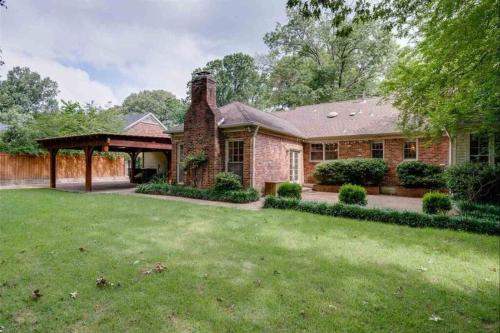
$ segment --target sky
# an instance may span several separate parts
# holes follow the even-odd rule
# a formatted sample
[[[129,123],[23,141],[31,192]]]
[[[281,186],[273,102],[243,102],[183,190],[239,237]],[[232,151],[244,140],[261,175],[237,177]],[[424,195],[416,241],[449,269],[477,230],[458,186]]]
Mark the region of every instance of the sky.
[[[242,52],[255,56],[266,52],[266,47],[262,39],[265,33],[273,30],[277,22],[286,21],[285,0],[58,0],[7,0],[8,9],[0,9],[0,47],[5,65],[0,68],[0,75],[4,78],[7,71],[15,66],[28,66],[33,70],[58,82],[60,92],[57,98],[85,103],[93,101],[99,105],[118,104],[131,93],[143,90],[162,89],[169,91],[180,97],[185,97],[187,83],[193,70],[211,60],[231,53]]]

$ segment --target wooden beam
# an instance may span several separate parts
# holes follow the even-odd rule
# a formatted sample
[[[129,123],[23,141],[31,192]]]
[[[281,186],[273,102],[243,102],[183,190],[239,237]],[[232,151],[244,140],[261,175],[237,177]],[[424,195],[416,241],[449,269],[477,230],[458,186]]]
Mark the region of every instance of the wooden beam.
[[[111,139],[109,145],[111,147],[119,147],[134,148],[155,149],[164,150],[168,150],[172,149],[172,145],[168,143],[153,142],[141,141],[123,140]]]
[[[84,147],[85,157],[85,191],[87,192],[91,192],[92,190],[92,158],[94,147],[90,146],[86,146],[88,147]]]
[[[50,188],[56,188],[57,167],[57,155],[58,149],[50,149],[49,152],[49,170],[50,184]]]

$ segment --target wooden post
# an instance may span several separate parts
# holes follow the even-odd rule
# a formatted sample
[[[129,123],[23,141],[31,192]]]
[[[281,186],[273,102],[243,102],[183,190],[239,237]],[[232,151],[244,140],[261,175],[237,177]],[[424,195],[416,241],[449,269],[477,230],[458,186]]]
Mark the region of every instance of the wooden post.
[[[172,181],[171,180],[171,174],[172,176],[171,167],[171,152],[169,151],[165,151],[164,154],[166,158],[166,164],[165,168],[166,172],[166,182]]]
[[[94,147],[89,146],[85,147],[84,146],[85,158],[85,191],[87,192],[91,192],[92,190],[92,158]]]
[[[133,182],[135,181],[136,161],[138,153],[136,152],[129,152],[129,153],[131,160],[131,171],[129,176],[131,180],[131,183],[135,183]]]
[[[57,162],[56,161],[58,149],[49,149],[49,168],[50,188],[56,188],[57,166]]]

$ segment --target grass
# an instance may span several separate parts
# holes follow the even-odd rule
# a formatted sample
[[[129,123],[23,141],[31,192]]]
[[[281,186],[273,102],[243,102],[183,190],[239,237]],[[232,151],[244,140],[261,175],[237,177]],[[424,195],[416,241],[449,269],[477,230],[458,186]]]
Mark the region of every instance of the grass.
[[[320,331],[365,332],[497,332],[499,328],[499,237],[472,234],[446,230],[420,229],[335,218],[291,211],[271,210],[251,211],[196,205],[150,198],[107,194],[80,194],[46,190],[2,190],[0,194],[0,324],[5,332],[270,332]],[[165,264],[168,270],[162,273],[142,274],[159,262]],[[95,281],[101,274],[115,285],[98,289]],[[29,295],[37,288],[44,295],[34,302]],[[68,295],[75,291],[79,293],[75,300]],[[432,317],[443,319],[438,321],[428,320]]]

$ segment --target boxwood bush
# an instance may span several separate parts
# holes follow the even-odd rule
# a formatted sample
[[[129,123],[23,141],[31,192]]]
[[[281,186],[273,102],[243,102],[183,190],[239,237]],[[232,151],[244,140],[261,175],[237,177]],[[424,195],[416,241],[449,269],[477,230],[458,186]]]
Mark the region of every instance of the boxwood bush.
[[[400,184],[405,187],[414,188],[443,188],[445,187],[445,182],[443,176],[444,169],[442,167],[425,163],[421,161],[407,161],[399,164],[396,169],[396,173]]]
[[[422,203],[422,207],[424,212],[428,214],[447,213],[451,208],[451,201],[448,195],[443,193],[435,192],[429,192],[424,195]]]
[[[345,184],[340,187],[339,194],[339,198],[340,202],[347,204],[366,205],[367,201],[366,200],[366,191],[363,187],[356,185],[349,184]]]
[[[264,208],[269,208],[293,210],[331,216],[395,224],[404,225],[412,227],[431,227],[456,230],[460,230],[484,234],[500,235],[500,224],[497,220],[483,219],[465,216],[430,215],[422,213],[405,211],[402,212],[390,209],[368,208],[356,205],[348,205],[341,203],[334,204],[319,202],[303,201],[291,198],[284,198],[268,196],[265,200]]]
[[[300,184],[286,182],[281,184],[278,188],[277,192],[278,196],[283,197],[288,197],[292,198],[301,199],[301,196],[302,188]]]
[[[500,164],[492,165],[480,163],[465,163],[448,167],[445,173],[445,177],[448,188],[455,199],[464,200],[472,202],[485,202],[500,203]]]
[[[211,189],[202,189],[184,186],[174,185],[162,182],[152,182],[139,185],[136,189],[137,193],[168,195],[198,199],[220,201],[238,203],[245,203],[257,201],[259,199],[260,195],[258,191],[252,188],[246,190],[228,191],[222,192]]]
[[[346,183],[369,186],[379,186],[383,180],[384,176],[388,172],[388,167],[385,161],[378,159],[344,159],[342,160],[328,161],[319,163],[315,168],[314,177],[320,184],[331,185],[341,185]]]
[[[220,192],[234,191],[238,191],[242,189],[242,186],[240,177],[234,173],[230,172],[221,172],[215,176],[214,190]]]

